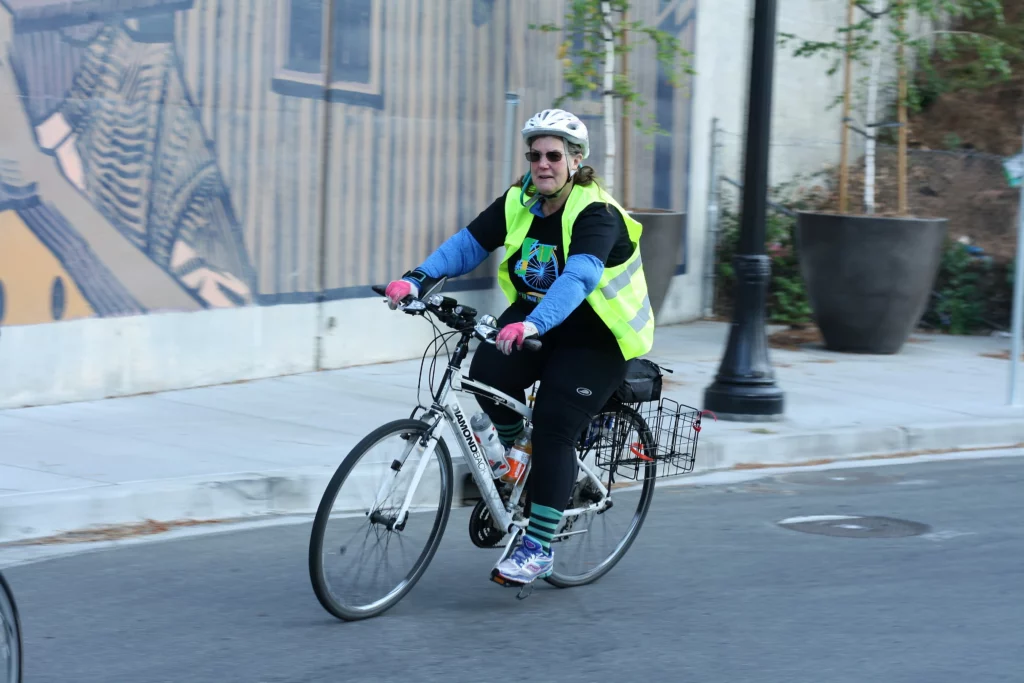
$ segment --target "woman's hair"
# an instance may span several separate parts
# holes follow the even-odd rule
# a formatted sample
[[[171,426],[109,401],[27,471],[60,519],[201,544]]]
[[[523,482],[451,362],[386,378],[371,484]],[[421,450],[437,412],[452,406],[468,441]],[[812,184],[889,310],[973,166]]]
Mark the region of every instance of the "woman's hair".
[[[597,182],[596,172],[591,166],[585,165],[580,165],[572,179],[575,185],[586,186]],[[563,139],[568,157],[569,156],[583,155],[583,148],[579,145]],[[525,174],[517,179],[512,185],[512,187],[522,187],[525,180]],[[537,138],[530,138],[527,142],[528,147]],[[533,194],[531,188],[527,188],[526,194],[529,196]]]

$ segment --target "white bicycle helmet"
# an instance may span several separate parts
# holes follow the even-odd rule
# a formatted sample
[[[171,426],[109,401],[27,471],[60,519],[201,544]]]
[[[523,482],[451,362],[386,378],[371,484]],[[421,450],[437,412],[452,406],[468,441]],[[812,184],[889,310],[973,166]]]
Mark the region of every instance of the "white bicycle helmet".
[[[535,136],[548,135],[557,136],[579,145],[583,148],[583,159],[589,158],[590,149],[588,131],[584,123],[575,115],[562,109],[547,109],[536,114],[529,119],[522,130],[522,135],[524,142]]]

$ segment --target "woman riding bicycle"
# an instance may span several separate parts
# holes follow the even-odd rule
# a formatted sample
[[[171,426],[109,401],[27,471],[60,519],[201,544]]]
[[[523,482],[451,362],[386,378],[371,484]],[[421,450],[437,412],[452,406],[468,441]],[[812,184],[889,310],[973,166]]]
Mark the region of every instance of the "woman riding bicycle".
[[[499,332],[495,346],[481,345],[473,358],[469,376],[525,401],[525,389],[540,380],[532,418],[532,467],[529,479],[530,517],[526,533],[511,555],[495,568],[507,580],[523,584],[552,574],[552,540],[576,480],[575,446],[582,432],[625,378],[628,360],[646,354],[653,344],[654,322],[638,247],[642,228],[596,183],[592,167],[580,165],[589,155],[588,131],[578,116],[553,108],[530,117],[522,131],[531,170],[463,229],[440,246],[419,266],[385,289],[393,309],[408,295],[415,296],[442,277],[457,277],[473,270],[501,245],[507,250],[498,270],[498,284],[511,304],[498,319]],[[490,416],[506,449],[525,430],[521,417],[510,409],[478,397],[481,408]],[[538,336],[544,346],[537,352],[521,352],[525,338]]]

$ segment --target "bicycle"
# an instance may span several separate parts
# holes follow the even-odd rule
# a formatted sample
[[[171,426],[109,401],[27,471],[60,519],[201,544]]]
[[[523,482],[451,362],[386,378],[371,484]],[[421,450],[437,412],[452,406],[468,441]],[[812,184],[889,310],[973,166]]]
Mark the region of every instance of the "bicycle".
[[[352,621],[376,616],[393,607],[413,588],[432,560],[448,523],[453,497],[453,460],[441,427],[449,426],[481,497],[470,515],[470,537],[476,547],[494,548],[508,535],[500,561],[509,555],[529,521],[528,481],[532,458],[519,481],[506,483],[496,477],[472,430],[456,393],[471,393],[511,408],[530,424],[533,407],[533,393],[525,403],[460,373],[473,339],[493,344],[498,331],[496,320],[437,292],[444,285],[444,279],[417,299],[406,297],[398,308],[407,314],[434,317],[454,331],[442,333],[430,318],[439,339],[460,336],[438,388],[433,385],[437,353],[431,365],[431,405],[418,404],[408,418],[391,421],[375,429],[356,444],[340,464],[322,495],[312,526],[308,557],[310,578],[315,595],[324,609],[341,620]],[[575,574],[559,563],[565,551],[556,549],[554,572],[544,580],[559,589],[589,584],[606,574],[625,554],[637,536],[650,507],[656,477],[692,471],[703,412],[661,397],[662,367],[645,359],[635,360],[628,378],[584,431],[577,444],[577,480],[553,541],[560,546],[590,535],[593,529],[580,521],[587,514],[607,519],[608,512],[630,492],[640,493],[627,530],[610,553]],[[388,549],[393,541],[403,547],[413,528],[427,530],[425,544],[409,570],[382,597],[359,604],[347,604],[356,591],[336,592],[327,577],[326,559],[349,555],[351,546],[326,540],[328,522],[351,523],[366,542],[373,537]],[[397,455],[367,460],[374,468],[370,475],[355,475],[353,470],[373,448],[389,437],[397,437]],[[390,499],[393,484],[402,473],[413,470],[409,492]],[[413,497],[424,492],[441,500],[431,516]],[[519,589],[520,600],[528,596],[533,586],[506,582],[492,568],[491,581]],[[536,338],[525,340],[523,352],[539,352],[542,343]],[[356,490],[341,497],[341,487],[352,480]],[[373,495],[368,507],[356,505],[356,498]],[[384,288],[375,284],[372,291],[384,295]],[[374,486],[373,475],[382,477]]]
[[[22,683],[22,649],[23,645],[19,613],[10,587],[4,576],[0,572],[0,679],[8,683]]]

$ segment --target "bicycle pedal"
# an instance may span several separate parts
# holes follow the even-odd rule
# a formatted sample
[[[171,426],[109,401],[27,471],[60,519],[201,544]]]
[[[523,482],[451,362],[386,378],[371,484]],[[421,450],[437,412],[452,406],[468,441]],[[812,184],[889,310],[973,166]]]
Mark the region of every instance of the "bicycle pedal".
[[[493,569],[490,576],[490,580],[495,583],[504,587],[515,588],[521,588],[528,584],[526,584],[508,579],[500,574],[497,569]]]
[[[511,588],[518,588],[519,590],[516,596],[518,600],[523,600],[530,596],[534,587],[534,582],[524,583],[510,580],[501,575],[495,568],[491,574],[490,580],[495,583],[504,587]]]
[[[532,582],[526,583],[508,579],[500,574],[497,569],[493,569],[491,573],[490,580],[495,583],[504,587],[513,588],[524,588],[528,586],[532,586]]]

